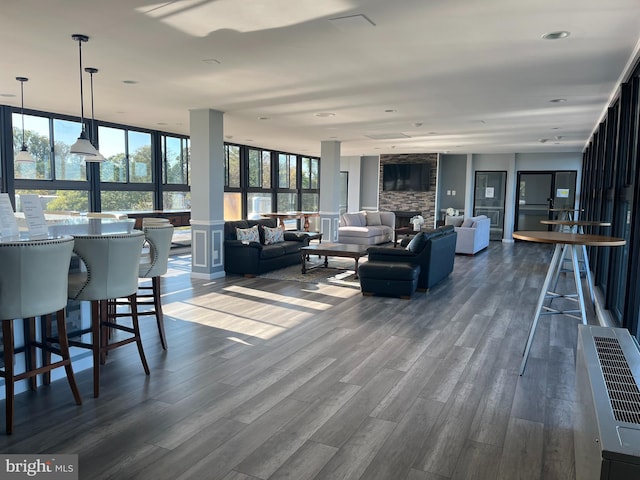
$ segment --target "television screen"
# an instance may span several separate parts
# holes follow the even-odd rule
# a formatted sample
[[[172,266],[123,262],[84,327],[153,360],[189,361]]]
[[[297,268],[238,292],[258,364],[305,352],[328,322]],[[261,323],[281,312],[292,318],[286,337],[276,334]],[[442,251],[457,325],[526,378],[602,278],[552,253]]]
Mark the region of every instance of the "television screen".
[[[383,191],[426,191],[430,190],[430,166],[427,164],[402,163],[398,164],[383,164]]]

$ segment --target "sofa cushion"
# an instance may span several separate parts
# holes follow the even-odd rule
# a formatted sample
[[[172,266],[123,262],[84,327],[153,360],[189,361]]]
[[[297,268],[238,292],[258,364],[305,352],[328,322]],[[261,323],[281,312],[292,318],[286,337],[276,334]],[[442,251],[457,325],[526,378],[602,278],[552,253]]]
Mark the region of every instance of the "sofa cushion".
[[[225,222],[224,227],[224,240],[237,240],[236,228],[244,229],[249,228],[249,226],[246,220],[239,220],[235,221],[229,221]]]
[[[272,244],[264,246],[261,252],[261,259],[267,259],[279,257],[284,255],[285,251],[281,243],[277,244]]]
[[[445,219],[445,225],[451,225],[455,227],[458,227],[462,225],[464,221],[464,217],[463,215],[453,216],[447,215]]]
[[[363,214],[357,213],[346,213],[342,215],[346,227],[347,226],[364,227],[366,224],[366,222]]]
[[[473,217],[468,217],[470,218],[467,218],[462,222],[461,227],[465,228],[469,228],[473,226],[474,221]]]
[[[405,249],[415,254],[421,252],[427,244],[428,240],[427,234],[424,232],[420,232],[414,236]]]
[[[276,245],[282,248],[284,252],[284,254],[287,254],[300,253],[300,248],[305,245],[304,244],[298,241],[284,241],[286,242],[279,243]]]
[[[264,226],[264,244],[266,245],[284,242],[284,227],[279,227],[272,228],[270,227]]]
[[[246,241],[252,242],[250,241],[260,242],[260,238],[257,224],[253,226],[245,229],[236,227],[236,234],[237,240]]]
[[[365,213],[366,221],[366,225],[369,226],[377,226],[382,224],[380,214],[379,212],[367,212]]]
[[[348,232],[349,237],[360,237],[367,238],[371,236],[376,236],[372,229],[367,227],[361,226],[350,226],[348,227],[341,227],[340,232],[344,234]]]

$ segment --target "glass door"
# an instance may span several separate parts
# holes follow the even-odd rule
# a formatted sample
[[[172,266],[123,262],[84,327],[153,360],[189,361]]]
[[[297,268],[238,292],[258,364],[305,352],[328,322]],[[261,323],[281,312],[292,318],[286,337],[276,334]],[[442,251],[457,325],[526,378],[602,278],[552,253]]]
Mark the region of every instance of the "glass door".
[[[577,171],[539,171],[537,172],[518,172],[518,187],[514,231],[527,230],[542,231],[551,230],[551,226],[539,222],[543,220],[561,217],[559,210],[574,214],[573,210],[575,203],[575,195]]]
[[[476,171],[475,175],[474,212],[474,216],[481,215],[485,215],[491,220],[490,233],[490,240],[501,240],[503,236],[506,182],[507,171]]]

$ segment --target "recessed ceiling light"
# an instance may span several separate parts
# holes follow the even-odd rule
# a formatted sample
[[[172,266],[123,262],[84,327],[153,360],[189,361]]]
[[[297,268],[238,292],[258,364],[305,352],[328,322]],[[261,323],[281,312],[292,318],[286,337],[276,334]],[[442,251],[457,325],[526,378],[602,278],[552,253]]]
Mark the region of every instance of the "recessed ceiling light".
[[[222,63],[218,60],[213,58],[209,59],[205,59],[201,60],[205,63],[210,64],[220,64]]]
[[[551,103],[562,103],[567,102],[567,99],[563,98],[555,98],[557,99],[552,99],[548,101]]]
[[[122,83],[126,84],[135,85],[133,84],[138,84],[138,81],[134,80],[123,80]]]
[[[157,122],[157,125],[168,125],[168,123],[164,122]]]
[[[557,140],[561,140],[561,139],[565,137],[562,137],[564,136],[559,135],[555,136],[556,141]]]
[[[553,31],[555,32],[551,32],[544,34],[543,34],[541,38],[550,40],[554,40],[566,38],[570,35],[570,31]]]
[[[0,97],[12,98],[16,96],[15,94],[8,93],[4,94],[5,93],[1,94],[0,93]]]
[[[415,127],[420,127],[424,124],[421,122],[414,122],[413,125]]]
[[[392,109],[387,109],[383,111],[386,113],[393,113],[397,111],[398,110]]]
[[[539,141],[537,142],[541,143],[545,143],[549,140],[548,139],[542,138],[537,140]]]
[[[257,119],[262,120],[269,120],[269,117],[260,117]]]
[[[332,117],[336,115],[335,113],[331,112],[319,112],[314,114],[317,117]]]

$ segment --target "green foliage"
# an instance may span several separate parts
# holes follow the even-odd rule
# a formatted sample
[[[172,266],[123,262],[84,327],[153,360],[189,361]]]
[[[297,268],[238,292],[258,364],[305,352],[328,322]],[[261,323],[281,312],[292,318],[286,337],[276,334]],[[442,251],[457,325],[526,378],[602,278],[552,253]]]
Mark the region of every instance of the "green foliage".
[[[71,211],[86,212],[88,209],[88,191],[55,191],[56,197],[47,204],[47,210],[54,211]]]
[[[125,211],[148,210],[153,210],[152,192],[118,191],[102,191],[101,201],[102,211]]]

